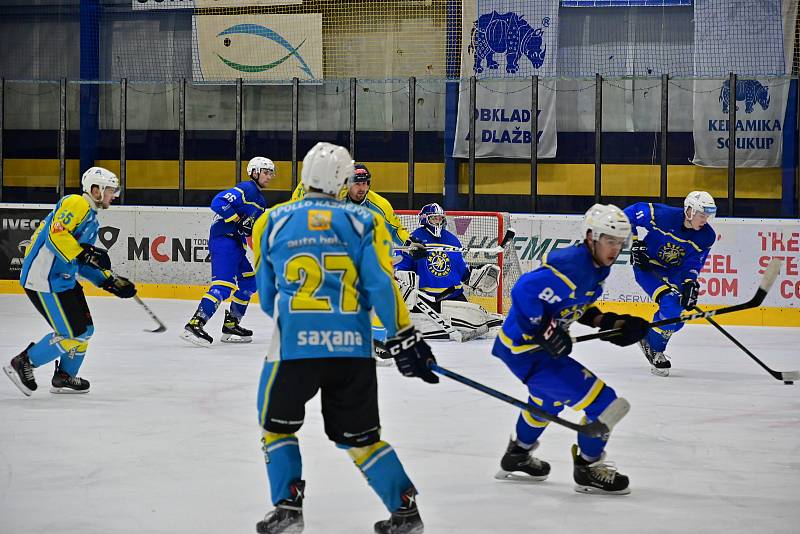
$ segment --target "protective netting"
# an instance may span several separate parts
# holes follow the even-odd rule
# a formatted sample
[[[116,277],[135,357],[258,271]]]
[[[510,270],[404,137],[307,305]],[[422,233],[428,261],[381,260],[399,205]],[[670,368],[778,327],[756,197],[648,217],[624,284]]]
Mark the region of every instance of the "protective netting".
[[[492,296],[478,294],[465,287],[465,293],[470,301],[481,305],[491,312],[506,313],[511,305],[510,292],[522,273],[520,262],[512,241],[504,244],[503,254],[479,253],[465,253],[464,258],[470,266],[477,267],[491,263],[500,266],[501,274],[497,290]],[[447,229],[458,237],[464,247],[471,248],[495,248],[509,228],[510,218],[509,213],[489,212],[447,211]],[[410,210],[398,210],[397,212],[404,226],[411,232],[419,226],[418,211]]]
[[[591,76],[598,72],[606,77],[625,76],[721,77],[732,71],[742,76],[782,75],[797,71],[799,53],[795,0],[762,0],[753,3],[736,0],[695,0],[689,5],[571,8],[556,0],[474,0],[466,2],[447,0],[111,0],[44,0],[34,3],[24,0],[5,0],[0,7],[0,75],[8,79],[31,79],[172,80],[183,77],[200,81],[231,80],[237,78],[269,80],[338,78],[389,79],[426,76],[456,78],[472,74],[459,71],[463,37],[468,38],[481,13],[539,12],[548,2],[557,19],[547,23],[558,36],[548,53],[557,55],[555,72],[537,74],[567,78]],[[545,29],[543,16],[529,22],[534,28]],[[521,70],[517,76],[532,74]]]

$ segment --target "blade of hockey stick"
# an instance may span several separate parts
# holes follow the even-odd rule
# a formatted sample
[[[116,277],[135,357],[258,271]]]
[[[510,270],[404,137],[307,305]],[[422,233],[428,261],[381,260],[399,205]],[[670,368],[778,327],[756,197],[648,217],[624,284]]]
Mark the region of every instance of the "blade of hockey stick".
[[[705,320],[709,323],[758,364],[774,378],[778,380],[789,381],[793,381],[800,377],[800,371],[789,371],[783,372],[774,370],[769,367],[763,362],[753,353],[711,317],[705,317]],[[665,278],[661,278],[663,282],[670,287],[671,290],[679,295],[681,294],[680,288]],[[692,310],[702,313],[705,311],[695,305]]]
[[[146,312],[157,324],[157,328],[153,330],[147,329],[143,329],[144,331],[152,333],[161,333],[166,331],[167,329],[166,325],[159,319],[149,307],[138,295],[134,295],[134,299],[137,303],[143,307]]]
[[[577,424],[566,420],[545,411],[533,404],[524,402],[492,388],[433,363],[429,365],[430,369],[436,373],[454,380],[521,409],[525,410],[539,418],[544,419],[592,437],[607,437],[611,430],[628,412],[631,405],[623,398],[617,398],[598,416],[598,420],[584,424]]]
[[[773,258],[768,265],[756,291],[752,298],[746,302],[735,305],[724,307],[719,309],[693,313],[650,323],[650,328],[655,327],[682,322],[686,322],[698,319],[703,319],[717,315],[727,314],[757,307],[761,305],[779,273],[782,263],[781,258]],[[573,343],[581,342],[596,339],[600,339],[619,334],[622,329],[612,329],[576,337],[573,339]]]
[[[514,228],[508,228],[500,242],[497,244],[501,247],[505,247],[512,241],[516,235],[516,232]]]

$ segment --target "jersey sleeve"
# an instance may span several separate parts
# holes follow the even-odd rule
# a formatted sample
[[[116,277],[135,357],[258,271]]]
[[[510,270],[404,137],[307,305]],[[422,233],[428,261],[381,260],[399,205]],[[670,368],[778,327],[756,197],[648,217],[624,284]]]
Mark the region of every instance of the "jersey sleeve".
[[[235,187],[222,192],[215,196],[211,204],[211,209],[226,222],[235,222],[242,218],[244,205],[243,198],[244,194],[241,189]]]
[[[689,257],[684,262],[681,269],[683,280],[687,279],[696,280],[704,266],[712,246],[716,239],[716,235],[712,230],[710,233],[710,238],[707,238],[705,243],[701,244],[698,251],[692,247]]]
[[[394,281],[391,259],[391,238],[381,217],[375,213],[372,220],[372,226],[363,236],[361,246],[361,262],[359,266],[359,272],[368,301],[387,331],[387,337],[394,337],[399,330],[407,327],[411,324],[410,317],[397,285]]]
[[[384,198],[376,194],[368,194],[368,198],[380,211],[389,229],[393,241],[399,245],[403,245],[409,239],[410,235],[408,231],[403,225],[399,218],[394,211],[390,203]]]
[[[255,223],[253,229],[252,239],[254,256],[254,270],[256,274],[256,281],[260,304],[263,311],[272,318],[274,315],[274,303],[277,292],[275,281],[275,273],[272,263],[269,258],[264,256],[264,253],[268,252],[268,244],[266,241],[269,236],[268,234],[269,210],[258,218]]]
[[[291,201],[297,200],[301,199],[305,197],[305,190],[302,182],[299,182],[297,186],[294,190],[291,197]]]
[[[73,234],[78,226],[88,217],[91,209],[87,200],[81,196],[71,195],[64,198],[55,210],[50,226],[46,230],[46,246],[65,262],[71,262],[82,252],[82,248]]]
[[[393,267],[398,271],[402,270],[407,271],[416,271],[418,267],[417,266],[419,262],[417,262],[409,255],[405,253],[396,253],[394,257],[399,257],[402,259]]]
[[[652,203],[640,202],[631,205],[624,209],[623,211],[628,218],[633,228],[633,235],[637,236],[637,227],[641,227],[647,229],[648,231],[652,230],[652,223],[654,216]]]
[[[516,311],[518,325],[523,333],[533,335],[539,331],[550,311],[557,303],[567,301],[574,290],[569,284],[550,269],[544,267],[532,272],[525,274],[515,285],[511,292],[512,301]]]
[[[98,287],[109,278],[112,276],[110,271],[98,269],[87,265],[80,264],[78,267],[78,273],[84,278],[88,280],[93,284]]]

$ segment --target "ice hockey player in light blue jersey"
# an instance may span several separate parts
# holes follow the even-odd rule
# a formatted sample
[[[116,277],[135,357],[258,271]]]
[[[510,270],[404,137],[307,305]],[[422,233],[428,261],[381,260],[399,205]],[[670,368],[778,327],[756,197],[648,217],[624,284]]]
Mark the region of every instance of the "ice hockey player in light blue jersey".
[[[188,322],[180,335],[181,339],[199,346],[209,347],[214,340],[203,328],[224,301],[231,297],[230,309],[225,312],[221,341],[229,343],[247,343],[252,341],[252,331],[243,327],[239,324],[247,309],[250,300],[256,289],[253,269],[246,255],[247,239],[251,234],[254,222],[266,210],[266,202],[262,194],[275,174],[275,166],[271,159],[259,156],[251,159],[247,166],[248,179],[216,195],[210,203],[214,216],[210,229],[208,246],[211,257],[211,285],[202,298],[193,316]]]
[[[324,428],[329,439],[347,452],[392,515],[374,526],[378,534],[422,533],[424,528],[415,501],[416,490],[391,446],[382,440],[377,398],[377,380],[372,352],[370,310],[375,311],[388,332],[386,347],[402,373],[434,383],[439,381],[427,366],[435,361],[429,347],[415,329],[392,276],[391,253],[392,240],[381,215],[362,206],[337,200],[337,195],[354,172],[353,161],[345,148],[327,143],[317,143],[304,158],[302,172],[305,198],[277,205],[258,219],[253,230],[257,285],[262,309],[274,319],[275,330],[262,372],[258,395],[259,422],[263,430],[262,444],[274,508],[257,526],[258,533],[301,532],[303,527],[302,509],[305,485],[297,433],[304,421],[305,405],[320,389]]]
[[[716,205],[711,195],[703,191],[692,191],[686,198],[682,209],[661,204],[637,203],[627,207],[624,211],[634,228],[631,261],[637,282],[658,306],[652,322],[679,316],[683,310],[690,310],[696,306],[699,294],[698,276],[716,239],[716,234],[708,223],[716,214]],[[651,372],[658,376],[668,376],[671,365],[664,352],[671,336],[683,327],[683,322],[652,329],[639,345],[651,365]],[[638,239],[637,231],[639,227],[648,231],[644,239]]]
[[[621,333],[605,340],[621,346],[634,344],[646,334],[648,322],[641,318],[602,311],[592,305],[602,294],[604,281],[610,273],[610,268],[629,239],[631,228],[627,218],[617,206],[596,204],[584,215],[583,242],[576,246],[551,252],[543,260],[539,268],[520,277],[511,292],[512,306],[491,351],[527,386],[531,401],[548,413],[559,414],[566,405],[576,411],[583,411],[587,420],[595,422],[612,403],[622,403],[612,388],[571,357],[572,340],[568,332],[569,325],[575,321],[604,330],[621,327]],[[579,434],[573,449],[575,491],[590,493],[626,494],[630,492],[628,478],[604,461],[606,440]],[[516,423],[516,436],[509,443],[496,478],[503,479],[545,480],[550,470],[549,464],[531,455],[549,422],[523,410]]]

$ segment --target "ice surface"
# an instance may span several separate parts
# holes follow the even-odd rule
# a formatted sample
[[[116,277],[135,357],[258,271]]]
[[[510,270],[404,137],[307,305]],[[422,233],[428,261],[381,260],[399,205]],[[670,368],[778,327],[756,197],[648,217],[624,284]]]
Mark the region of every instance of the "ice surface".
[[[582,495],[573,491],[569,448],[575,433],[552,424],[543,435],[537,455],[553,464],[549,480],[529,485],[492,479],[517,416],[516,409],[446,378],[436,386],[400,376],[394,368],[378,368],[383,437],[393,445],[421,493],[418,500],[427,533],[599,533],[682,532],[800,533],[800,383],[789,387],[774,379],[709,326],[688,326],[671,341],[672,375],[666,379],[652,376],[643,355],[634,347],[622,349],[597,340],[576,346],[574,355],[632,403],[631,413],[619,424],[608,446],[609,456],[631,480],[632,494],[621,497]],[[196,306],[190,301],[148,300],[170,329],[164,334],[144,333],[151,321],[134,302],[110,298],[89,298],[97,328],[80,374],[93,383],[89,395],[58,396],[48,393],[52,364],[36,371],[39,389],[28,399],[0,374],[0,533],[60,533],[64,534],[253,533],[255,523],[270,509],[255,403],[258,378],[271,329],[268,320],[255,305],[242,323],[255,331],[254,344],[229,346],[216,342],[211,349],[190,346],[176,337]],[[308,406],[306,424],[299,434],[307,485],[305,512],[307,533],[372,533],[372,523],[389,515],[346,455],[326,440],[316,398]],[[489,353],[491,341],[434,343],[440,364],[522,399],[525,388]],[[800,368],[800,328],[728,328],[772,368],[784,371]],[[2,364],[49,329],[24,296],[0,296]],[[211,320],[208,331],[218,340],[223,313]],[[566,410],[563,415],[577,422],[578,415]]]

